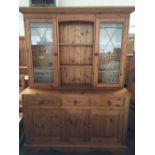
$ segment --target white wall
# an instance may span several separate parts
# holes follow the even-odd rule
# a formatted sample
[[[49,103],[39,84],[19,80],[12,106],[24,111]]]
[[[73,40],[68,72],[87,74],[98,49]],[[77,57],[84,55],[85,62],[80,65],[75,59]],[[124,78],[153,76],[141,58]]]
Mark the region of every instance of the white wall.
[[[20,12],[19,14],[19,36],[24,36],[25,34],[24,29],[24,25],[23,16]],[[19,0],[19,6],[21,7],[25,7],[30,6],[30,1],[28,0]]]
[[[19,15],[19,36],[25,36],[24,27],[24,23],[23,16],[20,12]]]
[[[134,6],[135,4],[135,0],[58,0],[58,5],[61,6]],[[135,33],[135,13],[132,13],[130,16],[130,22],[129,33]]]
[[[132,14],[131,12],[130,19],[130,24],[129,29],[129,33],[135,33],[135,12],[133,12]]]
[[[58,0],[58,5],[61,6],[119,6],[128,5],[133,6],[135,2],[134,0]]]
[[[135,2],[135,0],[56,0],[56,6],[134,6]],[[25,35],[24,31],[24,27],[23,16],[22,14],[19,14],[19,34],[20,36],[24,36]],[[130,24],[129,33],[135,33],[135,13],[132,13],[130,17]],[[30,6],[30,1],[28,0],[19,0],[19,6]]]
[[[19,6],[30,6],[30,0],[19,0]]]

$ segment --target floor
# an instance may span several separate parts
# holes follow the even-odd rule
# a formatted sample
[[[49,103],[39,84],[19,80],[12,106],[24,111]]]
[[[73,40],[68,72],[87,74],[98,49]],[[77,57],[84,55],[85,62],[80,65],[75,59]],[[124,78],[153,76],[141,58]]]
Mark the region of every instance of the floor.
[[[73,153],[67,153],[52,150],[50,151],[43,151],[37,154],[40,155],[113,155],[112,153],[106,152],[98,151],[83,153],[71,152]],[[129,130],[128,133],[128,137],[127,141],[128,140],[127,142],[128,146],[128,150],[126,154],[124,155],[135,155],[135,134],[134,130]],[[26,154],[25,154],[23,150],[23,146],[22,144],[20,151],[20,155],[28,155]]]

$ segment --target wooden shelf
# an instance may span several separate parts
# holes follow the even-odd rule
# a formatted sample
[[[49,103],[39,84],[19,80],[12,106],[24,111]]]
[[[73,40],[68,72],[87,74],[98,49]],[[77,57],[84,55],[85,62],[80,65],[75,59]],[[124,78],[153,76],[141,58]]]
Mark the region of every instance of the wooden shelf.
[[[88,89],[92,88],[92,85],[90,84],[61,84],[61,88],[59,89],[74,89],[72,88],[77,89]]]
[[[89,43],[91,44],[79,44],[81,43],[78,44],[74,43],[76,44],[72,43],[73,44],[67,43],[59,43],[60,46],[93,46],[94,44]]]
[[[20,69],[28,69],[28,66],[19,66]]]
[[[36,44],[32,44],[32,46],[41,46],[44,45],[42,46],[48,45],[52,45],[54,43],[52,42],[37,42]]]
[[[60,65],[60,69],[62,67],[92,67],[92,64],[88,65],[89,64],[69,64],[65,65]]]
[[[105,71],[100,70],[97,72],[120,72],[118,71],[107,71],[109,70]]]

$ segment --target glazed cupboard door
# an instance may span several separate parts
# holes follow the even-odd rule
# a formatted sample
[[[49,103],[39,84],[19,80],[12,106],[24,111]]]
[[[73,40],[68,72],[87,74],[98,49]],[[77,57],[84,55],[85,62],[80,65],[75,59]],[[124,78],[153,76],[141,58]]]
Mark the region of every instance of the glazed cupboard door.
[[[28,28],[26,33],[28,45],[29,53],[29,83],[31,87],[42,88],[53,88],[57,87],[58,79],[57,62],[57,48],[56,29],[56,19],[28,19],[30,20],[26,20],[26,23]]]
[[[128,22],[129,21],[124,18],[110,19],[112,18],[105,18],[101,19],[97,19],[96,22],[96,37],[95,58],[95,72],[94,76],[95,87],[105,87],[109,88],[115,87],[113,88],[123,87],[124,79],[125,62],[126,42],[128,30]]]

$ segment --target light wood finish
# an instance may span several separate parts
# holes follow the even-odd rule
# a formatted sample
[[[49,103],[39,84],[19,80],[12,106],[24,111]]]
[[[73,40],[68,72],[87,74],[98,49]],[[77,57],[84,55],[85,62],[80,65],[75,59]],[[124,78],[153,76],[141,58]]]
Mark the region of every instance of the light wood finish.
[[[71,21],[69,22],[73,21],[71,22],[75,21],[92,22],[95,20],[95,15],[93,14],[88,14],[86,17],[85,14],[69,14],[65,15],[64,13],[63,15],[61,14],[58,15],[58,20],[61,22],[66,22]]]
[[[79,85],[87,84],[91,84],[92,78],[92,66],[93,42],[93,23],[87,22],[60,22],[59,25],[59,44],[60,68],[60,82],[61,86],[65,84],[81,84]],[[71,20],[69,19],[67,18],[67,20]]]
[[[54,144],[50,144],[45,146],[41,145],[29,145],[25,144],[26,151],[28,155],[37,155],[38,151],[43,149],[48,151],[49,150],[52,148],[56,148],[54,149],[59,150],[65,152],[79,152],[94,151],[97,149],[98,150],[105,151],[109,151],[109,148],[113,154],[116,155],[123,155],[127,152],[127,148],[126,146],[118,145],[117,146],[111,145],[107,145],[105,146],[97,144],[98,145],[90,144],[92,145],[88,144],[82,144],[84,145],[74,144],[69,143],[67,144],[59,144],[61,145]]]
[[[22,74],[27,75],[28,73],[28,61],[27,63],[28,59],[27,61],[28,57],[27,54],[28,54],[26,46],[25,37],[19,37],[19,74],[21,75]]]
[[[29,84],[30,88],[25,89],[22,93],[22,100],[24,108],[24,126],[26,130],[26,140],[25,147],[28,152],[27,154],[35,154],[40,150],[56,149],[66,151],[77,151],[100,150],[110,151],[119,154],[127,150],[126,142],[126,138],[128,122],[128,112],[130,99],[130,95],[127,90],[123,88],[125,74],[126,50],[127,40],[128,34],[129,14],[134,11],[134,7],[49,7],[45,8],[41,7],[25,8],[20,8],[20,12],[24,14],[25,25],[26,43],[28,51],[28,58]],[[98,73],[102,70],[98,70],[98,67],[101,60],[99,58],[99,51],[100,31],[99,26],[101,22],[104,23],[123,23],[122,38],[122,46],[118,48],[121,51],[118,58],[115,54],[117,61],[120,61],[120,67],[114,72],[120,72],[118,83],[98,83]],[[48,83],[38,82],[34,82],[33,68],[36,62],[31,61],[37,57],[38,57],[39,51],[36,55],[32,55],[32,49],[30,35],[30,22],[43,23],[52,23],[53,35],[53,57],[49,58],[54,61],[54,82]],[[37,62],[43,66],[46,61],[41,61]],[[107,57],[102,62],[106,61],[111,58]],[[103,39],[107,38],[103,34]],[[115,53],[117,53],[117,49],[115,49]]]
[[[129,14],[135,10],[133,6],[129,7],[130,6],[116,6],[114,7],[108,6],[104,7],[20,7],[19,11],[22,13],[27,14],[38,14],[36,13],[45,14],[51,14],[55,13],[64,14],[72,14],[74,13],[79,14],[83,13],[84,14],[101,14],[102,13],[109,14],[107,13],[112,14],[121,14],[121,13],[125,14]]]
[[[58,67],[57,65],[58,61],[57,47],[56,30],[56,19],[25,19],[25,24],[26,30],[25,28],[26,34],[26,39],[27,43],[28,53],[30,59],[29,60],[29,86],[36,88],[38,87],[43,88],[56,88],[58,85],[58,71],[57,67]],[[34,82],[34,75],[33,71],[34,71],[33,65],[34,65],[33,63],[32,50],[30,35],[30,23],[50,23],[52,24],[52,28],[53,34],[52,32],[53,41],[52,45],[53,51],[52,56],[53,54],[54,68],[54,82],[52,83],[38,83]]]
[[[133,53],[135,50],[135,34],[131,33],[130,33],[128,37],[127,50],[127,54],[133,54]]]
[[[89,116],[90,123],[89,121],[90,135],[90,141],[93,142],[99,142],[109,144],[117,144],[121,143],[122,134],[123,128],[122,129],[123,121],[123,114],[122,110],[92,110],[90,113],[90,118]]]
[[[68,91],[40,90],[27,88],[22,92],[24,108],[24,119],[26,131],[26,143],[30,146],[36,145],[39,150],[39,145],[44,149],[49,146],[52,148],[71,148],[68,144],[72,144],[72,148],[84,148],[85,145],[88,150],[93,146],[93,148],[112,151],[112,148],[119,147],[117,148],[125,147],[125,142],[127,121],[127,117],[130,94],[125,89],[117,91],[102,91],[94,92],[90,90],[86,90],[82,92],[78,90],[74,92],[69,90]],[[108,150],[107,146],[111,146]]]
[[[112,87],[119,88],[123,87],[125,78],[125,73],[126,51],[126,44],[128,35],[128,27],[129,21],[127,17],[122,17],[118,16],[120,17],[110,18],[112,17],[102,18],[97,18],[96,21],[96,34],[95,51],[94,57],[95,63],[95,67],[94,72],[95,72],[94,76],[94,80],[95,86],[101,88],[105,88]],[[122,41],[120,61],[119,78],[119,79],[118,83],[110,84],[112,83],[98,83],[98,78],[99,58],[99,43],[100,33],[99,28],[101,23],[120,23],[124,25],[122,36]]]
[[[126,79],[126,83],[128,90],[132,95],[131,97],[131,101],[130,103],[134,105],[135,103],[135,54],[134,51],[132,56],[127,56],[127,60],[126,63],[127,61],[126,66],[126,77],[127,75]]]
[[[23,74],[19,75],[19,92],[20,92],[26,88],[26,85],[25,76],[26,75]]]
[[[29,86],[36,88],[51,89],[68,88],[66,89],[75,88],[90,88],[101,89],[105,88],[114,89],[119,89],[123,87],[124,83],[125,72],[126,50],[127,39],[128,35],[129,13],[133,11],[135,7],[91,7],[75,8],[74,13],[70,12],[73,8],[53,8],[51,7],[46,9],[42,8],[20,8],[20,11],[24,13],[25,25],[26,43],[28,51],[29,63]],[[99,41],[100,33],[99,29],[100,23],[119,23],[123,24],[122,44],[120,58],[120,66],[118,74],[119,78],[118,82],[114,83],[98,83],[99,77],[99,73],[98,69],[99,63]],[[32,57],[32,50],[30,40],[30,29],[29,25],[31,22],[44,23],[52,23],[53,33],[53,57],[50,59],[54,61],[54,69],[53,73],[54,82],[50,83],[38,83],[34,82],[33,66]],[[60,14],[64,11],[67,14]],[[103,75],[102,76],[107,73],[101,72]],[[119,10],[121,12],[116,12]],[[90,10],[94,9],[95,11]]]
[[[25,40],[25,37],[19,37],[19,66],[23,66],[26,67],[27,65],[27,52]]]

